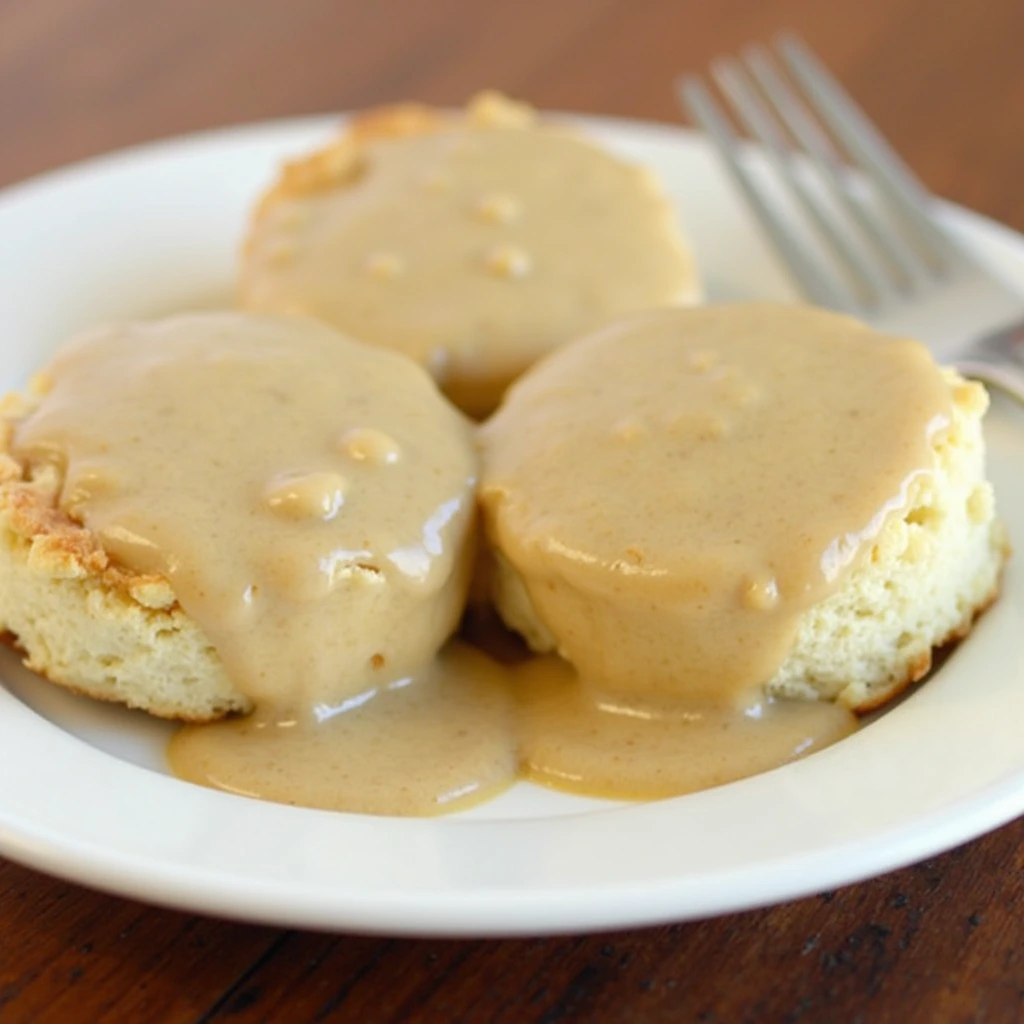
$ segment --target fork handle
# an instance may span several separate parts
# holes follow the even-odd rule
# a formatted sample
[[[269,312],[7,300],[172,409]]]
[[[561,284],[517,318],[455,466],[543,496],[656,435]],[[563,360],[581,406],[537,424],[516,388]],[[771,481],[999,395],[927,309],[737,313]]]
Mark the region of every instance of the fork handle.
[[[1024,405],[1024,369],[1011,364],[977,360],[958,360],[955,364],[958,370],[965,376],[977,379],[988,385],[995,387]]]
[[[976,340],[969,348],[970,358],[956,360],[957,367],[961,372],[998,388],[1024,405],[1024,321],[1020,321],[987,334]]]
[[[980,354],[983,362],[992,361],[998,363],[1006,361],[1024,367],[1024,319],[986,334],[975,341],[971,348],[972,353],[976,352]]]

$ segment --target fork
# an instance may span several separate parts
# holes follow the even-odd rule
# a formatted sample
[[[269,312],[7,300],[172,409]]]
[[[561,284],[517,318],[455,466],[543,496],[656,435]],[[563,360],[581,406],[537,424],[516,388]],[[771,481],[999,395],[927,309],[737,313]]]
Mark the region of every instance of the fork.
[[[774,53],[766,46],[751,46],[742,59],[726,58],[713,63],[711,75],[758,149],[748,146],[733,129],[719,102],[698,76],[686,76],[677,83],[679,97],[690,116],[714,142],[730,174],[803,294],[813,304],[855,315],[882,332],[916,337],[926,342],[940,361],[954,363],[962,372],[999,387],[1024,403],[1024,296],[995,277],[943,222],[939,205],[810,50],[792,34],[777,39]]]

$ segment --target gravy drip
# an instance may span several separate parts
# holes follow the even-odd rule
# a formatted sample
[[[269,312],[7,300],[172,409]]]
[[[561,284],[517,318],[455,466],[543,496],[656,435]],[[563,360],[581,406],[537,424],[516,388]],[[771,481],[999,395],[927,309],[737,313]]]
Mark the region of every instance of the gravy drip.
[[[205,725],[185,727],[173,737],[169,749],[170,763],[178,775],[208,786],[276,802],[359,813],[428,816],[471,806],[496,795],[515,780],[517,767],[513,704],[506,670],[476,649],[455,643],[414,675],[352,698],[335,708],[321,708],[304,716],[280,720],[259,710],[252,716]]]

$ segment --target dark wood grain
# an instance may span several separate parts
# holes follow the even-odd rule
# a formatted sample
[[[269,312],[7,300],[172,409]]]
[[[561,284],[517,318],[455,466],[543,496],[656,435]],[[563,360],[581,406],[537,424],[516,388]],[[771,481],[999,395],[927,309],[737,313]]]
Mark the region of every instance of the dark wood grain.
[[[247,120],[362,106],[407,97],[454,104],[480,85],[494,85],[546,106],[669,120],[678,119],[669,87],[673,74],[787,26],[804,33],[935,191],[1024,230],[1024,65],[1020,59],[1024,6],[1017,0],[860,0],[833,4],[812,0],[363,0],[0,0],[0,184],[102,151],[166,135]],[[107,897],[0,862],[0,1021],[90,1021],[250,1022],[292,1020],[560,1022],[583,1021],[1003,1022],[1024,1019],[1024,823],[1016,823],[952,853],[876,880],[784,906],[705,922],[619,934],[502,942],[410,941],[319,935],[208,920]]]

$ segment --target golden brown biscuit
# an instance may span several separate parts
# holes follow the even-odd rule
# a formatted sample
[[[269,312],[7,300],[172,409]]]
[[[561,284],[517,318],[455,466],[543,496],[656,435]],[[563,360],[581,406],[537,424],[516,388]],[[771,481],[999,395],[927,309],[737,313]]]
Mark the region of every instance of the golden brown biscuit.
[[[210,313],[96,329],[60,349],[27,398],[9,397],[0,411],[0,629],[13,635],[30,668],[73,690],[165,716],[199,722],[271,705],[285,717],[301,705],[333,707],[430,660],[459,622],[472,559],[476,460],[470,426],[419,367],[389,352],[367,347],[308,320],[239,313]]]
[[[994,600],[1008,548],[985,474],[981,423],[988,399],[982,386],[935,367],[923,345],[878,335],[848,318],[802,308],[752,305],[659,312],[625,320],[563,348],[536,366],[512,388],[501,409],[483,428],[482,500],[488,536],[498,558],[493,593],[501,614],[537,651],[558,651],[599,688],[631,695],[700,703],[762,687],[771,696],[830,699],[862,712],[879,705],[928,672],[934,648],[967,634],[975,617]]]
[[[323,320],[362,340],[399,350],[430,369],[448,395],[466,411],[478,417],[493,409],[506,386],[544,352],[612,317],[648,307],[695,301],[699,291],[692,260],[680,235],[673,208],[653,174],[601,148],[574,128],[537,118],[532,109],[487,92],[474,99],[463,114],[453,115],[414,105],[385,108],[356,117],[342,136],[320,151],[288,165],[257,206],[244,249],[240,281],[241,305],[254,310],[295,313]]]

